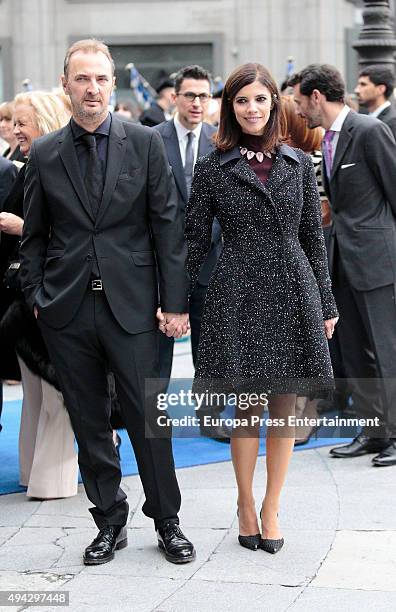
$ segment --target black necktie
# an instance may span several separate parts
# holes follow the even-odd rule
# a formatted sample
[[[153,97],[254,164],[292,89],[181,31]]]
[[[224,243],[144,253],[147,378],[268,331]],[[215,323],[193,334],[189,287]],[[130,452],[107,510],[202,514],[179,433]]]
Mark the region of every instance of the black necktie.
[[[84,179],[93,215],[95,219],[99,210],[103,193],[103,175],[102,164],[98,154],[96,138],[94,134],[88,134],[88,133],[82,136],[83,141],[87,147],[88,151],[88,156],[85,177]]]
[[[189,131],[187,135],[188,139],[186,150],[185,164],[184,169],[186,184],[187,188],[188,198],[190,196],[192,180],[193,176],[194,164],[194,157],[193,144],[195,136],[193,132]]]

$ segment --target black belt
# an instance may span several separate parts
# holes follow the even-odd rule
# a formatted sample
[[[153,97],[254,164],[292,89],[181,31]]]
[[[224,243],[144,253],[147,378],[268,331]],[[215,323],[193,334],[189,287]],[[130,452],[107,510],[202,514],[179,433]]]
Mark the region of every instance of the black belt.
[[[90,283],[91,289],[91,290],[96,291],[102,291],[103,289],[103,284],[101,279],[91,279]]]

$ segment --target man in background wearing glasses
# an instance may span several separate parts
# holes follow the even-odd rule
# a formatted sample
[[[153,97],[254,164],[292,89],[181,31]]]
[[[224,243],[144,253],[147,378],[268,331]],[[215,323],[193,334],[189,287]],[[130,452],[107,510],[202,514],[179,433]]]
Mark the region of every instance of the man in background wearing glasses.
[[[203,121],[211,94],[210,74],[203,68],[197,65],[192,65],[182,68],[175,77],[175,87],[174,102],[177,111],[173,119],[162,123],[154,128],[160,132],[164,142],[169,162],[172,168],[177,188],[179,205],[183,215],[189,198],[196,160],[214,149],[214,144],[212,138],[216,129]],[[207,287],[222,247],[220,227],[216,219],[213,225],[211,248],[201,270],[197,284],[190,298],[189,311],[191,330],[191,339],[193,362],[196,362],[201,320]],[[162,378],[170,378],[172,365],[174,338],[168,338],[165,334],[161,334],[160,343],[160,374]]]

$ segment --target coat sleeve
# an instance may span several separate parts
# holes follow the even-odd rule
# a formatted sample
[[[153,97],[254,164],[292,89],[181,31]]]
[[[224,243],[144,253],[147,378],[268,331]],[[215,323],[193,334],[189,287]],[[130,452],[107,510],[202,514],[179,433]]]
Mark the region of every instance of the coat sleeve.
[[[185,233],[188,247],[187,268],[190,278],[190,294],[192,293],[198,278],[201,267],[210,249],[212,238],[214,215],[212,204],[211,187],[211,183],[205,159],[197,162],[195,167],[190,198],[186,208],[186,216]],[[216,225],[215,231],[218,232]]]
[[[42,286],[45,258],[50,236],[50,225],[48,217],[46,199],[42,188],[39,171],[37,164],[35,144],[33,142],[28,162],[27,160],[24,188],[24,222],[20,252],[21,267],[20,272],[20,278],[23,292],[27,303],[33,310],[36,296]]]
[[[149,157],[148,196],[148,210],[150,226],[156,255],[158,272],[160,304],[163,312],[184,313],[188,311],[188,279],[186,267],[187,248],[184,240],[182,215],[178,203],[177,194],[172,172],[167,159],[165,148],[160,135],[157,130],[152,130],[150,142]]]
[[[309,157],[304,155],[303,166],[303,205],[299,228],[299,240],[310,264],[317,282],[321,297],[323,315],[324,321],[338,316],[337,308],[335,302],[331,289],[331,283],[328,266],[327,256],[322,227],[321,226],[321,213],[320,200],[316,180],[313,164]]]
[[[7,160],[4,160],[4,168],[2,168],[0,180],[0,213],[3,209],[3,206],[6,199],[18,174],[17,167],[12,163]]]

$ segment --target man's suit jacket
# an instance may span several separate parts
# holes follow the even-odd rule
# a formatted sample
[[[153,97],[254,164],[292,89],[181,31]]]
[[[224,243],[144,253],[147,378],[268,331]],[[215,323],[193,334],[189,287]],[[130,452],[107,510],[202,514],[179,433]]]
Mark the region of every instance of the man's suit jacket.
[[[26,168],[25,189],[25,220],[21,248],[21,282],[27,302],[32,307],[37,306],[40,319],[49,326],[60,328],[66,325],[74,316],[88,287],[95,252],[108,303],[119,324],[129,333],[137,333],[154,329],[156,325],[155,314],[158,303],[158,287],[162,310],[169,312],[187,312],[187,276],[185,270],[186,251],[183,234],[183,225],[177,201],[176,190],[161,138],[154,130],[130,123],[124,123],[113,117],[109,136],[107,166],[102,202],[97,217],[93,217],[86,189],[81,174],[70,125],[34,141]]]
[[[154,127],[162,136],[175,180],[177,189],[179,206],[183,213],[183,219],[188,199],[188,194],[182,162],[177,134],[173,119]],[[213,225],[211,248],[205,261],[202,266],[198,282],[202,285],[207,286],[209,282],[212,272],[216,264],[222,248],[221,229],[219,224],[216,219]],[[197,159],[211,152],[214,148],[213,135],[217,130],[210,124],[203,122],[198,147],[198,155]]]
[[[356,290],[367,291],[396,282],[396,143],[389,127],[377,119],[350,111],[345,120],[340,133],[329,181],[324,170],[324,185],[332,207],[333,224],[329,248],[330,268],[334,263],[334,241],[337,240],[339,253],[350,282]]]
[[[391,106],[389,106],[380,113],[377,118],[382,121],[387,125],[389,126],[396,140],[396,112],[392,103]]]
[[[5,158],[0,156],[0,213],[3,209],[3,205],[10,191],[14,181],[18,173],[18,170],[15,164]]]
[[[140,123],[149,127],[153,127],[165,121],[165,114],[162,108],[155,102],[151,106],[151,107],[142,113],[139,119]]]

